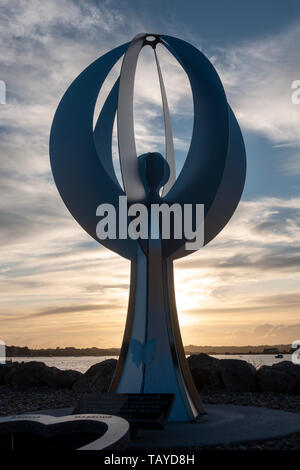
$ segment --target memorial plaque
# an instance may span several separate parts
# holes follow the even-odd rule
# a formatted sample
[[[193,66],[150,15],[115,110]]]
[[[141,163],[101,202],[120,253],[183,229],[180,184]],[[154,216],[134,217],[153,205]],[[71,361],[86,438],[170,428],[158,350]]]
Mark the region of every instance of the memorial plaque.
[[[174,402],[175,395],[166,393],[158,394],[138,394],[136,393],[130,394],[91,393],[81,400],[74,409],[73,414],[92,413],[96,413],[116,415],[125,419],[130,423],[131,429],[158,429],[163,430],[168,421],[168,418]]]

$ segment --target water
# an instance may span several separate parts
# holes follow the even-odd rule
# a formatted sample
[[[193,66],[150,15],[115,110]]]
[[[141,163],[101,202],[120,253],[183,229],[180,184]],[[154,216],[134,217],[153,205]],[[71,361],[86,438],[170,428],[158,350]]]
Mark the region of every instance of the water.
[[[95,364],[101,362],[106,359],[113,358],[117,359],[117,356],[88,356],[84,357],[20,357],[12,358],[13,362],[19,362],[39,361],[43,362],[48,366],[54,366],[63,370],[70,369],[79,371],[83,373],[90,367]],[[280,359],[276,359],[274,355],[252,354],[254,355],[218,355],[212,356],[221,359],[239,359],[244,360],[252,364],[257,368],[263,365],[269,365],[286,360],[291,361],[291,354],[286,354]]]
[[[62,370],[70,369],[79,371],[83,373],[85,372],[93,365],[107,359],[112,358],[118,359],[118,356],[100,356],[96,357],[94,356],[76,357],[68,356],[66,357],[13,357],[11,361],[20,363],[22,362],[37,361],[42,362],[51,367],[56,367]]]

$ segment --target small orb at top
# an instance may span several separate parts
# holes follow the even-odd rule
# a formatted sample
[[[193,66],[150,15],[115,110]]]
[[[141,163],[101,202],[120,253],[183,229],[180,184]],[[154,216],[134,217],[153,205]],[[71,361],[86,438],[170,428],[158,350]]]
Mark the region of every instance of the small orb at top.
[[[146,35],[146,40],[150,42],[154,42],[156,39],[156,37],[151,35],[147,36]]]

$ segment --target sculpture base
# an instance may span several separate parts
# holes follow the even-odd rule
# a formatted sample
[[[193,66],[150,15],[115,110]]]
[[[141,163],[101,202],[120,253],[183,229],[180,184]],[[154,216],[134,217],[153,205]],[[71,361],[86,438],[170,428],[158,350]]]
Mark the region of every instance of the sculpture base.
[[[224,445],[232,443],[240,443],[249,441],[264,440],[286,436],[300,431],[300,415],[294,413],[264,408],[248,406],[224,405],[226,404],[209,405],[205,404],[207,414],[197,423],[169,423],[166,427],[164,431],[160,432],[141,431],[139,434],[140,438],[130,442],[128,449],[129,450],[184,448],[189,448]]]
[[[205,405],[207,413],[198,423],[169,423],[166,427],[164,431],[139,431],[139,437],[131,441],[126,452],[130,455],[130,450],[134,451],[147,449],[161,449],[198,447],[203,446],[213,446],[225,444],[269,439],[283,437],[296,432],[300,432],[300,415],[295,413],[258,407],[229,405],[218,404],[216,405]],[[38,411],[39,414],[47,414],[55,416],[64,416],[72,413],[73,408],[62,408]]]

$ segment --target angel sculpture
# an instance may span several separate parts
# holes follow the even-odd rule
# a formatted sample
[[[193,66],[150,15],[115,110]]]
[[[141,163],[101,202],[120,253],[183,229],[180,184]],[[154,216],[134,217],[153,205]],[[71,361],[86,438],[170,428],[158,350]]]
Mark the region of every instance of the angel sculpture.
[[[179,204],[183,209],[185,204],[204,204],[204,245],[210,242],[228,222],[239,203],[245,182],[246,160],[243,138],[237,121],[227,101],[223,87],[215,68],[203,54],[189,43],[171,36],[144,33],[136,36],[133,40],[110,51],[88,66],[74,81],[66,91],[56,111],[51,130],[50,145],[51,167],[58,190],[65,204],[78,223],[98,242],[96,228],[99,218],[95,211],[101,202],[109,203],[118,210],[119,198],[126,195],[128,207],[139,202],[149,207],[152,203]],[[172,261],[193,253],[186,248],[187,239],[184,234],[179,239],[172,232],[168,240],[163,238],[134,239],[121,237],[102,239],[101,244],[131,261],[131,273],[128,311],[123,341],[117,366],[109,392],[124,393],[175,393],[175,401],[170,421],[192,421],[205,412],[192,378],[184,352],[177,315]],[[161,91],[165,128],[165,157],[152,151],[138,158],[135,145],[133,112],[134,80],[139,51],[149,45],[154,51]],[[165,88],[156,50],[157,43],[163,45],[177,60],[188,76],[193,96],[194,118],[192,138],[183,168],[176,179],[174,151],[171,124]],[[111,90],[93,128],[93,116],[98,94],[108,73],[123,54],[124,54],[120,75]],[[117,114],[119,156],[123,187],[119,183],[112,163],[112,139],[114,120]],[[117,235],[122,228],[117,220]],[[129,215],[124,223],[131,223]]]

